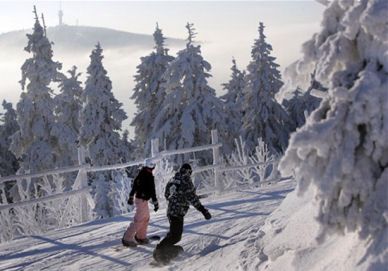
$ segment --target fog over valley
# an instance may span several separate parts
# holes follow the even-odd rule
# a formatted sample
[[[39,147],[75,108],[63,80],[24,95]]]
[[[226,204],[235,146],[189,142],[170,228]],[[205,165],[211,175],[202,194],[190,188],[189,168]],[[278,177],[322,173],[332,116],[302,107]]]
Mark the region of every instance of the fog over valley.
[[[323,8],[318,3],[306,2],[285,3],[251,2],[247,3],[227,2],[223,3],[211,2],[190,2],[185,4],[174,2],[156,3],[151,7],[151,3],[123,2],[116,2],[107,8],[100,2],[83,3],[91,12],[104,14],[99,20],[86,13],[81,18],[82,23],[87,25],[80,25],[74,19],[81,6],[81,2],[63,2],[64,24],[54,26],[58,21],[58,5],[42,2],[37,5],[38,12],[44,12],[47,29],[47,36],[53,43],[54,60],[63,64],[62,70],[63,74],[74,65],[78,66],[78,71],[82,73],[81,80],[85,81],[86,68],[90,62],[89,56],[96,43],[100,42],[104,52],[104,65],[112,82],[114,95],[123,104],[129,118],[124,123],[126,130],[136,111],[134,104],[130,99],[134,85],[134,76],[141,57],[150,54],[154,46],[152,34],[157,22],[163,32],[170,55],[175,56],[178,51],[184,48],[187,36],[185,25],[188,21],[193,22],[197,33],[195,40],[201,47],[202,55],[212,66],[209,82],[219,95],[223,94],[222,84],[229,81],[232,58],[236,59],[238,68],[244,70],[249,62],[252,45],[258,36],[257,28],[260,20],[265,22],[267,39],[273,45],[273,55],[283,71],[285,67],[300,57],[300,45],[319,28],[319,20],[312,15],[320,15]],[[6,13],[0,20],[5,20],[14,13],[13,5],[24,13],[18,12],[17,16],[23,16],[19,23],[23,30],[8,29],[0,28],[0,71],[2,82],[0,89],[0,98],[9,100],[15,106],[20,97],[21,87],[18,82],[21,78],[20,68],[29,54],[22,49],[28,44],[26,34],[33,32],[32,3],[12,3],[7,5],[0,3],[0,13]],[[300,11],[300,7],[308,8],[311,12],[307,14]],[[268,11],[273,11],[272,16],[267,15]],[[211,10],[217,10],[217,14],[213,14]],[[127,17],[122,10],[128,11]],[[170,15],[175,10],[176,16]],[[145,16],[138,16],[142,11]],[[132,128],[129,135],[133,137]],[[157,8],[161,12],[156,14]]]

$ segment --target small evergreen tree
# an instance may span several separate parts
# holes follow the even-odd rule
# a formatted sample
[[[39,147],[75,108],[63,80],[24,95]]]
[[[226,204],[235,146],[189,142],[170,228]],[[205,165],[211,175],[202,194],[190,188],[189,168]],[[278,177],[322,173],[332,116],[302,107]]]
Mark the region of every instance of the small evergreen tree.
[[[35,16],[35,23],[32,35],[27,33],[28,43],[24,50],[32,54],[31,58],[27,59],[21,68],[22,72],[22,78],[20,82],[23,90],[26,86],[26,91],[21,94],[20,100],[17,105],[17,118],[20,129],[12,136],[11,150],[20,161],[20,169],[24,172],[28,171],[32,173],[55,168],[58,158],[56,140],[51,133],[55,121],[54,114],[54,102],[51,96],[54,91],[50,88],[50,84],[57,81],[60,77],[59,69],[61,69],[61,64],[52,60],[53,54],[51,44],[46,35],[46,31],[41,25],[34,8]]]
[[[78,143],[78,136],[80,128],[80,112],[82,108],[82,103],[81,99],[82,91],[81,83],[78,79],[81,73],[77,73],[77,69],[74,65],[68,72],[70,76],[69,78],[63,77],[59,85],[60,93],[54,99],[55,104],[56,122],[53,128],[52,134],[58,139],[58,145],[60,157],[58,161],[58,166],[62,167],[67,166],[78,165],[78,159],[77,151]]]
[[[81,117],[80,142],[88,152],[90,160],[93,165],[106,165],[120,163],[125,156],[123,153],[123,142],[119,133],[121,129],[122,123],[127,117],[122,108],[122,104],[116,100],[112,92],[112,84],[102,63],[103,56],[100,44],[97,44],[90,56],[91,62],[87,69],[88,76],[85,85],[85,89],[82,95],[83,106]],[[124,178],[118,178],[117,172],[106,171],[94,174],[91,179],[94,190],[96,206],[95,211],[99,217],[106,217],[114,215],[117,206],[112,206],[112,199],[116,186],[123,186],[119,182]],[[121,175],[126,174],[122,170]]]
[[[134,93],[131,98],[134,99],[137,106],[138,111],[132,121],[131,125],[135,127],[135,143],[137,150],[138,157],[144,157],[150,155],[150,144],[152,137],[152,129],[155,118],[160,110],[166,95],[166,92],[163,86],[163,76],[169,64],[173,59],[173,57],[168,55],[168,50],[164,46],[165,39],[160,28],[157,25],[153,35],[155,43],[155,51],[149,55],[141,58],[141,62],[137,67],[137,75],[135,75],[136,84],[134,89]]]
[[[321,98],[313,96],[312,91],[327,92],[327,88],[323,87],[315,78],[315,72],[311,74],[310,87],[306,90],[308,91],[304,91],[298,87],[293,93],[293,96],[289,99],[284,100],[282,104],[286,109],[290,117],[294,124],[295,129],[299,127],[303,126],[306,121],[306,117],[310,115],[320,104]]]
[[[291,119],[294,123],[294,127],[297,128],[302,126],[305,124],[306,118],[314,110],[319,106],[320,99],[316,97],[311,95],[311,91],[304,92],[298,87],[294,92],[294,96],[289,100],[283,101],[283,104],[287,111]]]
[[[0,125],[0,176],[7,176],[16,174],[19,167],[18,162],[16,158],[13,153],[9,149],[11,142],[11,137],[15,132],[19,130],[19,126],[16,117],[17,117],[16,112],[13,108],[11,103],[9,103],[4,99],[2,105],[5,111],[3,114],[0,114],[1,118],[0,121],[2,122]]]
[[[129,140],[129,131],[126,129],[125,129],[122,136],[123,145],[125,150],[125,153],[128,155],[125,157],[125,161],[128,161],[136,159],[134,155],[134,145],[133,140]]]
[[[229,153],[232,148],[234,144],[234,139],[239,137],[241,126],[241,120],[244,114],[245,110],[243,102],[243,91],[245,87],[245,71],[240,71],[237,67],[235,59],[233,59],[232,62],[233,64],[231,68],[232,71],[231,78],[228,83],[223,84],[223,87],[226,92],[221,98],[224,102],[224,111],[229,117],[225,119],[228,129],[228,133],[223,136],[223,143],[227,146],[223,146],[226,153]]]
[[[258,138],[261,138],[268,147],[271,152],[283,152],[287,146],[289,133],[292,129],[292,125],[287,113],[275,99],[275,95],[282,86],[281,76],[278,69],[279,65],[275,63],[275,58],[271,56],[272,46],[266,42],[264,32],[264,25],[260,22],[259,29],[259,37],[255,42],[251,54],[252,60],[248,66],[248,73],[246,77],[247,83],[244,93],[244,106],[246,110],[242,120],[243,123],[241,132],[244,136],[248,150],[254,150]]]
[[[186,48],[178,52],[176,57],[167,70],[165,74],[165,87],[167,94],[162,107],[154,122],[152,136],[159,139],[167,149],[175,149],[191,147],[197,145],[209,144],[210,140],[210,130],[217,129],[222,133],[226,130],[222,105],[221,100],[216,97],[215,90],[208,85],[207,79],[211,76],[208,72],[211,68],[210,64],[201,57],[200,46],[193,45],[193,40],[195,36],[193,25],[188,23],[186,27],[189,33],[187,41]]]

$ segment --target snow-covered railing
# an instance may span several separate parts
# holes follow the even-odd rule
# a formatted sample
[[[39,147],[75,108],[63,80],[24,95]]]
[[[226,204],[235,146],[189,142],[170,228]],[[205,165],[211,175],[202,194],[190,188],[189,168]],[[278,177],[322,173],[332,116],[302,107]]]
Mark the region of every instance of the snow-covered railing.
[[[145,159],[130,162],[103,166],[92,166],[88,164],[46,171],[42,173],[24,174],[4,177],[0,178],[0,184],[3,184],[7,182],[14,181],[18,182],[26,179],[39,178],[46,176],[68,173],[83,170],[87,173],[120,169],[143,164]],[[153,147],[152,156],[146,159],[154,159],[155,161],[160,160],[166,157],[179,154],[190,153],[212,149],[217,149],[223,145],[219,143],[177,150],[157,152],[158,144],[158,140],[153,140]],[[80,190],[71,191],[60,193],[62,194],[51,195],[47,197],[40,198],[14,203],[9,203],[0,205],[0,210],[12,208],[54,199],[59,199],[88,191],[86,189],[82,189]],[[220,168],[220,165],[213,165],[195,169],[195,173],[211,169],[215,170]]]
[[[53,228],[59,228],[81,223],[91,220],[94,206],[94,202],[90,193],[90,188],[88,184],[87,172],[91,165],[80,163],[80,165],[51,170],[39,173],[30,173],[4,177],[0,178],[0,242],[13,239],[17,235],[41,232]],[[80,162],[83,155],[81,150],[78,150],[78,157]]]
[[[77,195],[89,192],[89,188],[88,187],[77,190],[71,191],[70,191],[59,194],[56,194],[48,196],[41,198],[37,198],[30,200],[26,201],[22,201],[5,205],[0,205],[0,211],[12,208],[20,207],[36,203],[41,203],[43,202],[56,200],[71,196]]]
[[[43,173],[37,173],[25,174],[15,175],[3,177],[0,178],[0,184],[10,181],[14,181],[31,178],[38,178],[43,176],[60,174],[78,171],[79,170],[83,168],[87,165],[83,165],[81,166],[75,166],[58,169],[47,171]]]
[[[145,159],[153,159],[156,161],[163,159],[170,156],[181,154],[190,153],[208,150],[212,150],[213,154],[213,163],[214,164],[195,168],[193,172],[195,174],[206,171],[213,170],[215,171],[215,187],[218,192],[222,192],[222,186],[219,180],[220,176],[219,175],[223,172],[252,168],[259,166],[272,164],[275,160],[265,161],[267,162],[251,163],[246,165],[225,167],[220,162],[219,148],[223,145],[218,142],[218,137],[217,130],[212,130],[212,144],[187,148],[176,150],[166,150],[159,152],[159,143],[158,139],[153,139],[151,143],[151,157],[135,161],[103,166],[93,166],[86,164],[58,169],[47,171],[43,173],[26,174],[10,176],[0,178],[0,185],[6,182],[13,181],[19,181],[27,179],[38,178],[45,176],[61,174],[83,170],[85,174],[92,172],[106,171],[120,169],[143,164]],[[87,180],[81,180],[83,188],[45,197],[14,203],[9,203],[0,205],[0,210],[3,210],[19,206],[23,206],[29,204],[68,197],[73,195],[85,193],[87,190]],[[87,216],[83,219],[87,220]]]
[[[80,149],[78,152],[79,165],[75,166],[52,170],[41,173],[25,174],[21,175],[9,176],[0,178],[0,197],[2,204],[0,204],[0,221],[0,226],[2,229],[8,227],[8,229],[1,232],[0,237],[0,242],[8,239],[12,239],[12,223],[6,222],[7,214],[10,215],[11,210],[22,210],[19,208],[33,208],[34,205],[40,204],[41,208],[50,208],[49,204],[55,205],[56,201],[61,200],[67,204],[74,204],[74,199],[78,200],[75,204],[81,219],[76,219],[76,223],[88,221],[92,219],[92,211],[94,204],[90,191],[87,174],[94,172],[116,170],[143,164],[146,159],[151,159],[158,163],[160,163],[167,158],[176,155],[204,151],[208,150],[212,151],[213,160],[212,164],[193,168],[193,175],[207,171],[213,171],[214,175],[213,191],[219,193],[224,190],[224,183],[221,179],[222,174],[227,172],[244,170],[257,167],[269,165],[277,161],[271,159],[267,161],[234,166],[225,166],[220,155],[220,148],[222,144],[218,142],[218,135],[216,130],[211,131],[211,144],[175,150],[167,150],[159,151],[159,140],[154,138],[151,142],[151,156],[144,159],[111,165],[97,166],[86,164],[81,164],[85,161],[84,152]],[[32,180],[37,180],[42,179],[49,180],[48,175],[53,179],[61,174],[68,174],[73,172],[78,174],[70,190],[66,191],[56,191],[59,189],[51,189],[53,193],[49,193],[41,197],[37,196],[40,193],[35,193],[35,198],[28,195]],[[7,195],[5,187],[8,182],[12,182],[14,186],[19,189],[25,189],[24,196],[20,196],[18,202],[8,202]],[[167,175],[161,176],[166,179],[172,177],[173,173],[172,168]]]
[[[95,166],[87,168],[86,167],[87,172],[95,172],[112,170],[121,169],[133,166],[140,165],[144,163],[144,159],[141,159],[143,160],[139,160],[125,163],[113,164],[114,165],[99,166]]]

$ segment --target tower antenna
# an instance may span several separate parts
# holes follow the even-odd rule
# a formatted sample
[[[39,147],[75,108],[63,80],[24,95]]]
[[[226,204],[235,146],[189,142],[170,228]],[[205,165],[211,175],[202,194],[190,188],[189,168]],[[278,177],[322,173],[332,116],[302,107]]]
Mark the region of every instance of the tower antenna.
[[[59,20],[59,26],[63,25],[63,16],[64,14],[62,10],[62,1],[60,1],[60,8],[58,12]]]

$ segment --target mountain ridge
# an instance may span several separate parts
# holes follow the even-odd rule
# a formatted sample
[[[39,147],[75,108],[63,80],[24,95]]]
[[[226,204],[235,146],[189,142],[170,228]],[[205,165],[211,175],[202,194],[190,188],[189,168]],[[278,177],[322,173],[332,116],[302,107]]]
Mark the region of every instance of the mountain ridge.
[[[151,35],[130,32],[103,27],[64,25],[49,27],[47,29],[47,35],[50,41],[54,43],[56,49],[63,49],[70,48],[90,51],[98,41],[100,42],[103,48],[108,48],[135,47],[152,48],[154,44],[153,36]],[[26,30],[16,30],[0,34],[0,47],[8,47],[8,49],[23,49],[26,45],[27,39],[26,34],[32,33],[32,29]],[[166,42],[167,46],[181,46],[185,44],[185,40],[181,39],[167,37]]]

